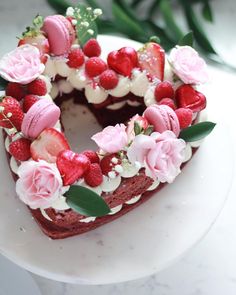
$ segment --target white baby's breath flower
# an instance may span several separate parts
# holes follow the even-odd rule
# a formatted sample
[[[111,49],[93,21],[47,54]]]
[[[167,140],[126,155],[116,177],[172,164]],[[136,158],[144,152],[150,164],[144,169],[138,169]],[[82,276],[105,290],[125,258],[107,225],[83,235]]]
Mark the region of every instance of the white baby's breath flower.
[[[74,16],[74,8],[72,7],[68,7],[66,13],[67,16]]]
[[[89,33],[87,34],[93,35],[94,33],[95,32],[91,29],[90,28],[87,32]]]
[[[94,16],[98,17],[98,16],[102,15],[103,12],[102,11],[100,8],[97,8],[93,10]]]

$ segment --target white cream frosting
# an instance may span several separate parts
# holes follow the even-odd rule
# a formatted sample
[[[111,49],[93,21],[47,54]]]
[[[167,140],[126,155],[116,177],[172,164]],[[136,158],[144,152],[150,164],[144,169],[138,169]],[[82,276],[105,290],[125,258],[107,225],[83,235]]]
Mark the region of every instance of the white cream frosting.
[[[80,220],[79,222],[86,223],[92,222],[96,220],[96,217],[87,217],[85,218]]]
[[[154,190],[159,186],[160,182],[159,180],[154,180],[152,184],[147,190],[147,191],[151,191]]]
[[[141,103],[137,101],[127,100],[127,104],[131,106],[136,107],[141,105]]]
[[[119,80],[117,85],[114,89],[110,90],[109,89],[109,94],[116,97],[122,97],[126,95],[130,92],[131,84],[131,82],[129,78],[127,77],[119,76]]]
[[[192,148],[190,143],[187,143],[186,146],[185,150],[183,163],[184,163],[190,160],[192,156]]]
[[[57,74],[57,70],[55,62],[56,61],[52,58],[48,57],[48,59],[45,65],[44,75],[46,75],[51,78],[54,79]]]
[[[38,78],[44,81],[46,85],[47,91],[47,93],[50,93],[52,86],[52,85],[51,81],[49,77],[44,75],[40,75]]]
[[[52,84],[52,88],[50,94],[53,100],[59,95],[59,90],[57,84],[58,83],[53,82]]]
[[[101,185],[101,188],[103,192],[112,192],[116,190],[119,186],[121,182],[121,177],[119,176],[114,177],[116,178],[110,178],[106,176],[103,176],[103,181]]]
[[[10,160],[10,167],[12,171],[16,174],[18,174],[18,171],[19,167],[18,163],[14,157],[11,157]]]
[[[58,74],[63,77],[68,77],[73,70],[73,69],[68,66],[67,63],[67,59],[63,59],[61,58],[59,59],[55,59],[55,65],[57,73]]]
[[[151,105],[156,103],[154,92],[155,90],[155,86],[153,85],[150,87],[149,87],[144,96],[144,100],[145,104],[147,107]]]
[[[5,148],[7,152],[9,152],[10,140],[8,136],[7,136],[5,140]]]
[[[112,215],[113,215],[119,212],[122,208],[123,206],[121,205],[123,204],[119,205],[115,207],[110,209],[111,211],[111,212],[107,214]]]
[[[102,191],[101,186],[93,187],[90,186],[85,183],[84,179],[80,179],[76,184],[75,182],[75,185],[82,186],[87,188],[95,192],[96,194],[101,195],[102,193]]]
[[[116,110],[121,109],[125,104],[126,106],[126,101],[120,101],[122,102],[118,102],[107,106],[106,108],[112,110]]]
[[[46,220],[52,221],[52,220],[48,215],[44,209],[40,209],[41,213],[45,219],[48,219]]]
[[[141,166],[137,161],[135,164],[131,164],[131,163],[127,161],[129,160],[123,160],[122,162],[123,172],[120,173],[120,177],[121,176],[125,178],[129,178],[135,176],[139,171],[141,167]]]
[[[65,80],[60,80],[59,82],[58,80],[57,86],[60,93],[63,93],[68,94],[72,92],[74,88],[73,87],[69,81]]]
[[[84,68],[82,68],[78,70],[73,70],[70,74],[67,79],[75,89],[80,90],[81,90],[86,87],[87,82],[84,70]]]
[[[128,201],[124,203],[130,205],[135,203],[139,201],[142,195],[141,194],[139,195],[134,197]]]
[[[143,71],[142,73],[140,70],[136,69],[134,69],[132,73],[131,89],[130,90],[132,93],[138,96],[144,96],[149,87],[149,81],[145,72]]]
[[[93,85],[89,84],[85,86],[85,94],[87,99],[89,103],[94,103],[98,104],[103,102],[107,99],[108,95],[108,93],[100,87],[98,86],[93,87]]]
[[[67,203],[66,200],[67,199],[63,196],[60,196],[51,206],[54,210],[58,210],[61,211],[70,209],[70,208]]]

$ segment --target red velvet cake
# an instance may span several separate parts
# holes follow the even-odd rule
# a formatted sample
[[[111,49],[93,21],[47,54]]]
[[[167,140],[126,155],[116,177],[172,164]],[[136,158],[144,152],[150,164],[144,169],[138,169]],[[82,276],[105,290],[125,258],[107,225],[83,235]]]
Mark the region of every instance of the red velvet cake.
[[[128,212],[148,199],[168,183],[172,183],[195,152],[201,141],[214,127],[213,123],[203,121],[202,111],[206,108],[206,97],[197,90],[198,85],[207,82],[208,76],[205,62],[190,45],[174,47],[167,56],[159,44],[150,42],[142,46],[138,51],[131,47],[123,47],[109,53],[106,58],[101,58],[102,47],[96,39],[96,19],[103,11],[80,5],[76,8],[68,8],[66,16],[55,15],[44,18],[37,16],[33,23],[21,37],[17,48],[4,56],[0,61],[0,75],[7,84],[0,103],[0,125],[3,129],[3,133],[10,168],[16,183],[16,192],[20,200],[28,206],[35,220],[46,235],[54,239],[64,238],[86,232],[115,219]],[[92,139],[98,146],[97,151],[87,150],[80,153],[73,152],[63,130],[61,122],[61,106],[67,99],[73,99],[75,104],[85,105],[94,115],[104,130],[93,135]]]

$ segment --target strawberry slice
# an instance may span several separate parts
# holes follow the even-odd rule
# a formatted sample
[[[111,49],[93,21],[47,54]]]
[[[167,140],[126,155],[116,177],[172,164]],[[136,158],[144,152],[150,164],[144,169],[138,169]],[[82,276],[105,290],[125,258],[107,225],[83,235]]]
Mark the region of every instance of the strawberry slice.
[[[70,150],[70,147],[64,135],[60,132],[53,128],[46,128],[39,136],[37,139],[32,142],[30,149],[32,158],[36,161],[40,160],[44,160],[50,163],[55,163],[57,159],[58,154],[63,151],[66,150]]]
[[[151,79],[156,78],[162,81],[163,81],[164,77],[165,56],[165,52],[163,48],[158,44],[157,43],[149,42],[142,48],[138,51],[138,60],[139,66],[141,69],[146,71],[148,75]]]

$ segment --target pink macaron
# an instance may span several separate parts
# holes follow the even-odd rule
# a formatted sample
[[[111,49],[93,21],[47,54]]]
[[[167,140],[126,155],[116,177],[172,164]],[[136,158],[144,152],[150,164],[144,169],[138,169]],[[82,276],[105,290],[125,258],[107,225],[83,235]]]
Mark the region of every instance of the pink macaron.
[[[43,27],[42,29],[47,35],[48,40],[50,45],[50,49],[51,53],[57,56],[67,54],[69,51],[75,39],[75,31],[70,21],[65,18],[64,16],[60,15],[52,15],[54,16],[49,16],[45,18]]]
[[[150,106],[144,111],[143,115],[147,120],[150,124],[154,126],[154,130],[161,133],[167,130],[173,131],[174,132],[176,136],[178,136],[180,132],[180,127],[178,118],[173,109],[166,105],[160,105],[154,104]]]
[[[38,137],[42,131],[46,128],[54,127],[60,117],[60,109],[52,102],[46,99],[41,99],[35,103],[29,110],[25,115],[24,119],[23,120],[21,128],[24,135],[29,138],[33,139]]]

